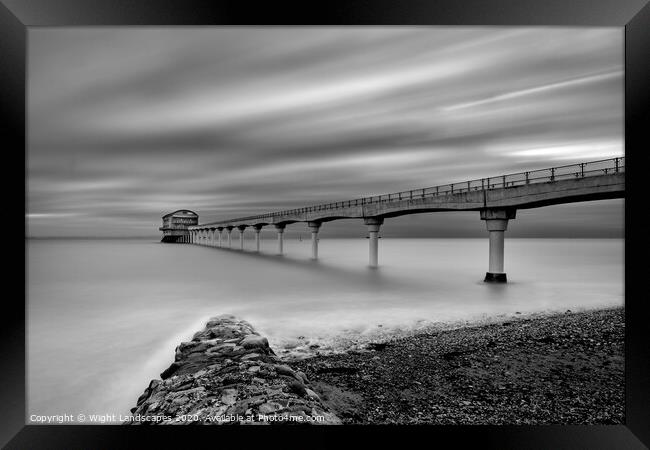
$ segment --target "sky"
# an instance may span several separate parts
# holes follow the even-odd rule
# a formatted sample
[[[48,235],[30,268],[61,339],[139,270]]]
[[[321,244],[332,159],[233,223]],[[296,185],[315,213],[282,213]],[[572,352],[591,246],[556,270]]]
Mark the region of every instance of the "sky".
[[[198,212],[201,223],[316,204],[624,155],[623,102],[623,28],[501,27],[433,27],[173,27],[31,28],[28,33],[28,92],[27,207],[29,237],[157,237],[162,215],[180,208]],[[507,232],[512,237],[623,237],[623,199],[561,205],[519,211]],[[411,215],[387,220],[381,234],[387,237],[479,237],[487,234],[477,212],[447,212]],[[366,235],[361,221],[345,220],[325,223],[320,234],[340,237]],[[288,233],[308,232],[305,223],[288,226]]]

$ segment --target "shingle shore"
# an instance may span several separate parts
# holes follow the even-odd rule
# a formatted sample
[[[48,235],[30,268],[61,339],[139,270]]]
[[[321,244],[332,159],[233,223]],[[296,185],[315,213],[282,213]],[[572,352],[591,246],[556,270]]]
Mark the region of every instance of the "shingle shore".
[[[447,330],[426,332],[369,345],[374,350],[316,357],[291,362],[292,367],[305,372],[322,399],[346,424],[625,424],[624,369],[624,308],[577,312],[568,312],[543,317],[514,319],[498,323]]]
[[[235,423],[396,424],[624,424],[624,309],[617,308],[576,313],[569,312],[540,317],[527,317],[484,325],[429,331],[369,344],[363,350],[329,355],[318,355],[302,360],[280,359],[271,349],[266,338],[259,336],[248,322],[229,315],[214,317],[192,340],[177,346],[175,362],[161,374],[162,380],[153,380],[132,410],[135,418],[129,423],[202,424]]]

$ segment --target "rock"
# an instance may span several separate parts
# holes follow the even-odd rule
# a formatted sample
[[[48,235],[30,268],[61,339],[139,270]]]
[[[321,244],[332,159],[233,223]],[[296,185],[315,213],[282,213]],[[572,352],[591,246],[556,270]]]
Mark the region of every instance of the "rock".
[[[370,350],[380,351],[385,349],[388,345],[388,343],[387,342],[384,342],[380,343],[370,343],[366,345],[366,348]]]
[[[161,380],[153,380],[138,399],[135,407],[130,410],[135,419],[124,422],[130,424],[175,424],[190,423],[219,424],[228,422],[217,418],[233,415],[249,416],[254,419],[235,420],[236,423],[287,423],[287,421],[270,420],[269,416],[285,417],[292,420],[298,417],[314,419],[324,417],[325,421],[307,420],[303,423],[340,424],[340,419],[322,403],[317,392],[304,386],[309,383],[304,373],[294,371],[289,365],[279,363],[279,359],[270,347],[266,338],[259,335],[250,324],[231,315],[224,315],[211,318],[204,329],[194,334],[191,341],[182,343],[175,348],[175,361],[161,375]],[[162,417],[166,419],[147,423],[147,417]],[[265,420],[258,418],[259,414],[264,416]]]
[[[306,391],[306,395],[310,397],[311,398],[316,399],[320,401],[320,397],[312,390],[308,388],[306,388],[305,391]]]
[[[252,349],[256,348],[265,349],[269,347],[268,340],[264,337],[256,335],[250,334],[245,336],[243,340],[238,344],[247,349]]]
[[[291,377],[296,379],[299,381],[301,381],[297,374],[287,365],[282,364],[280,365],[275,365],[274,367],[278,375],[283,375]]]
[[[284,344],[284,347],[287,349],[294,349],[302,345],[304,343],[298,340],[290,340]]]
[[[307,395],[307,390],[303,383],[302,383],[298,381],[291,381],[293,382],[289,383],[288,387],[290,391],[295,393],[300,396],[303,397]]]
[[[230,405],[234,404],[236,400],[237,394],[237,390],[235,389],[224,389],[224,391],[222,391],[221,399],[220,399],[223,404]]]
[[[178,406],[186,404],[189,400],[190,399],[186,396],[182,396],[173,399],[172,402],[173,405],[178,405]]]
[[[309,381],[305,373],[301,371],[297,371],[296,374],[304,384],[309,384]]]
[[[282,407],[283,406],[275,402],[271,402],[269,403],[265,403],[261,405],[260,405],[258,409],[259,413],[268,415],[269,414],[273,413],[281,409]]]
[[[160,374],[161,378],[163,380],[173,375],[173,373],[177,371],[181,366],[181,364],[177,362],[173,362],[167,369]]]

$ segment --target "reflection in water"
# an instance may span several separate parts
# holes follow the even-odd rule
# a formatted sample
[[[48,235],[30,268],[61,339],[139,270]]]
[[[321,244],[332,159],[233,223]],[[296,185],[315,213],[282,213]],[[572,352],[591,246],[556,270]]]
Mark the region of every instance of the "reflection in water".
[[[30,414],[79,413],[126,413],[151,378],[155,378],[173,359],[175,345],[191,336],[211,315],[234,313],[250,321],[259,332],[267,336],[276,350],[308,342],[323,349],[336,349],[358,338],[370,338],[399,329],[406,330],[437,322],[480,319],[508,314],[623,305],[623,240],[508,239],[505,246],[505,264],[510,283],[506,286],[482,283],[487,266],[488,239],[381,239],[379,269],[369,270],[367,239],[321,239],[318,261],[310,261],[311,241],[286,240],[284,257],[276,255],[276,240],[267,239],[262,242],[262,254],[184,245],[162,244],[150,241],[29,241],[28,254],[28,406]],[[247,250],[254,247],[254,242],[246,242]]]

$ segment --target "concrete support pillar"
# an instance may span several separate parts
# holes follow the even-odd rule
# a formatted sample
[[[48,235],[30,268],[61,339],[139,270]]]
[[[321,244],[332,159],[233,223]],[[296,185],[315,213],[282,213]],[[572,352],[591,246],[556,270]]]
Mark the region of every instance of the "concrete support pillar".
[[[216,229],[212,228],[210,231],[210,245],[211,247],[215,247],[215,241]]]
[[[480,211],[481,220],[485,220],[487,229],[489,233],[489,269],[486,273],[484,281],[489,282],[506,283],[507,279],[504,269],[504,232],[507,230],[508,220],[516,218],[516,210],[512,209],[486,209]]]
[[[321,222],[314,221],[312,222],[308,222],[308,226],[311,232],[312,250],[312,259],[318,259],[318,235],[319,229],[321,225]]]
[[[218,247],[222,248],[222,236],[223,228],[218,228],[219,236],[218,243]]]
[[[232,231],[233,227],[227,227],[228,241],[228,248],[232,248]]]
[[[380,217],[371,217],[367,218],[364,218],[364,223],[368,226],[369,240],[369,266],[374,268],[378,266],[378,247],[379,231],[384,219]]]
[[[275,224],[278,234],[278,252],[281,256],[283,253],[283,235],[286,225],[284,224]]]
[[[264,225],[255,225],[254,228],[255,233],[256,251],[259,252],[260,252],[260,233],[263,226]]]
[[[240,241],[240,250],[244,250],[244,231],[246,228],[246,226],[238,226]]]

